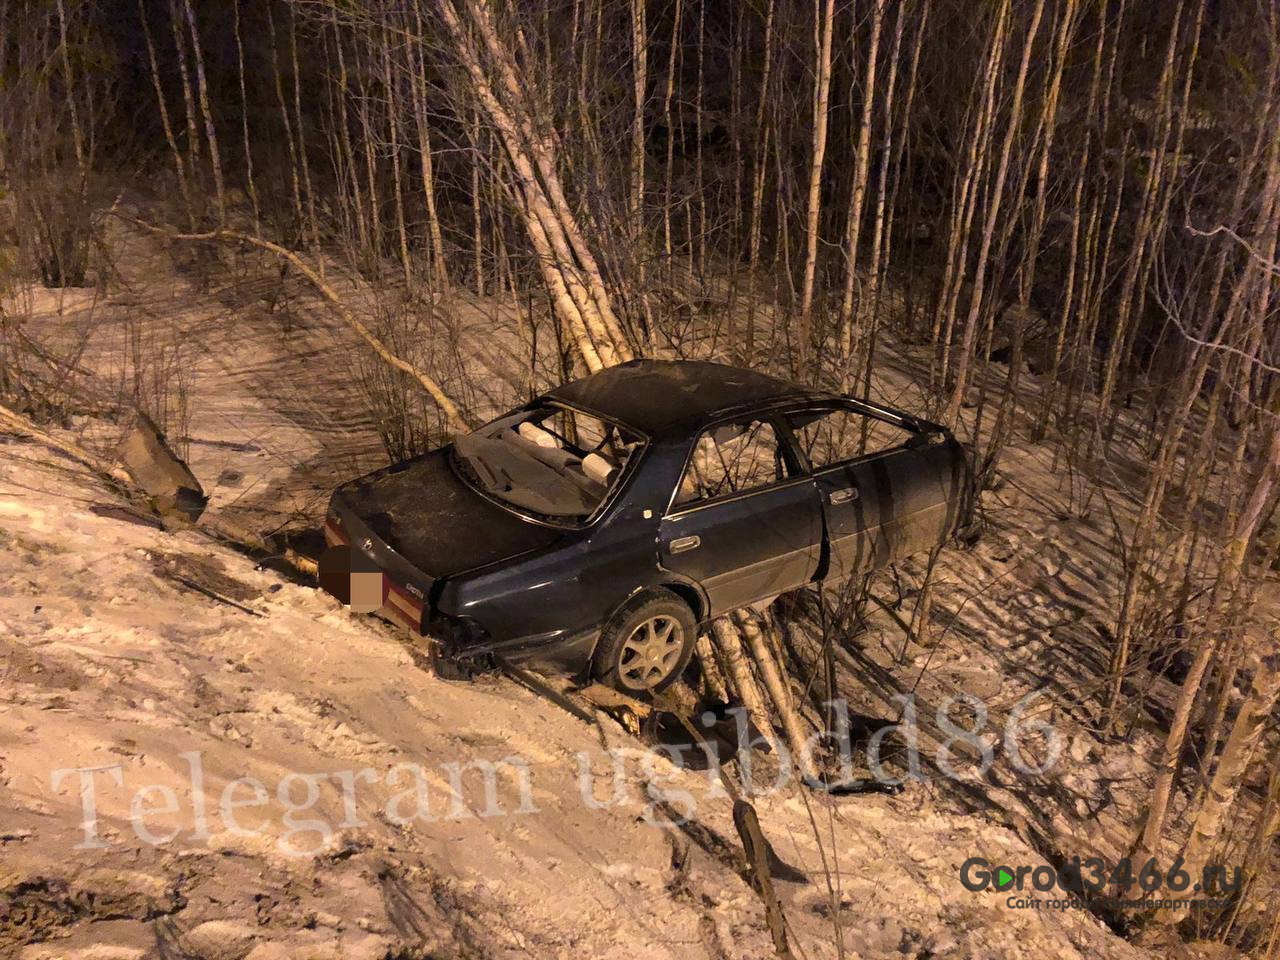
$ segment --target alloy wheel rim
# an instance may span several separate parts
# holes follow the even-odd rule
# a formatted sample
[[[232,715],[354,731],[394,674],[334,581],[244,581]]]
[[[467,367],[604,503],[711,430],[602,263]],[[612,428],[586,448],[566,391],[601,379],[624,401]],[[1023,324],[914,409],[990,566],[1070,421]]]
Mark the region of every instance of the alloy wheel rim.
[[[671,616],[657,615],[637,624],[622,646],[619,664],[619,676],[626,686],[639,690],[651,690],[669,677],[678,664],[684,643],[684,631],[680,622]]]

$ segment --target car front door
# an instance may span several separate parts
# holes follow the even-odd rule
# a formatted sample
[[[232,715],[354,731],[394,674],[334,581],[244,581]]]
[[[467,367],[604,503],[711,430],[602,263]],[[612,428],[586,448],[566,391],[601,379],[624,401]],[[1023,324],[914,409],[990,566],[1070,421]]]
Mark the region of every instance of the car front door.
[[[829,561],[824,577],[832,581],[860,575],[941,542],[954,520],[961,488],[956,459],[946,443],[932,443],[908,430],[837,402],[790,412],[785,419],[800,449],[809,461],[825,519]]]
[[[780,440],[774,424],[770,419],[748,417],[715,426],[702,433],[693,447],[680,484],[660,525],[659,559],[662,566],[699,583],[707,593],[711,616],[799,587],[813,579],[820,561],[822,544],[822,512],[815,487]]]

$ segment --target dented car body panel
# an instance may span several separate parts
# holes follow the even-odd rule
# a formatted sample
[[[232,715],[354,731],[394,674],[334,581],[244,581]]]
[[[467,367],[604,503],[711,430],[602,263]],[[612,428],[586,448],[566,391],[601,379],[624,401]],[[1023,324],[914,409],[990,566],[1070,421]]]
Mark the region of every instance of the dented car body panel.
[[[384,571],[384,616],[440,641],[447,655],[469,657],[491,654],[525,664],[575,673],[589,664],[596,640],[615,613],[636,594],[662,586],[682,597],[700,622],[815,581],[847,579],[941,544],[963,520],[969,469],[963,449],[945,429],[891,409],[722,365],[687,361],[635,361],[565,385],[480,430],[482,443],[455,444],[344,484],[332,496],[325,530],[328,543],[348,543]],[[850,433],[826,429],[838,420],[845,425],[874,424],[900,432],[901,442],[887,449],[849,453]],[[545,482],[540,490],[512,490],[518,472],[531,486]],[[589,423],[596,433],[552,423]]]

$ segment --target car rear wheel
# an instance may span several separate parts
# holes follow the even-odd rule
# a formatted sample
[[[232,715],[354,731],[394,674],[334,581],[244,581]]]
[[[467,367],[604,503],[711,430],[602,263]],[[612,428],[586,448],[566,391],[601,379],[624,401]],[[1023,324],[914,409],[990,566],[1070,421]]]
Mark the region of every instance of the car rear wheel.
[[[631,696],[641,696],[658,693],[670,686],[684,671],[693,653],[697,630],[695,618],[686,603],[670,591],[658,590],[646,594],[617,613],[603,633],[594,661],[594,671],[597,678]]]

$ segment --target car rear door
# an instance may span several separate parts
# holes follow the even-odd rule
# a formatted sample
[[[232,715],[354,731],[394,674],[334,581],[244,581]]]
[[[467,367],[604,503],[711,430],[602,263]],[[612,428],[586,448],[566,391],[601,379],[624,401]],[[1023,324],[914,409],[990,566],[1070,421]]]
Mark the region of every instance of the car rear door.
[[[699,583],[707,594],[711,616],[796,588],[813,580],[822,552],[822,512],[814,484],[778,435],[777,426],[770,418],[748,418],[716,425],[696,440],[679,486],[659,527],[659,562],[665,568]]]
[[[829,559],[824,576],[835,581],[870,571],[936,545],[944,539],[954,525],[963,491],[963,460],[954,441],[944,435],[923,435],[860,410],[856,404],[834,402],[790,411],[785,418],[800,451],[808,459],[824,516]]]

